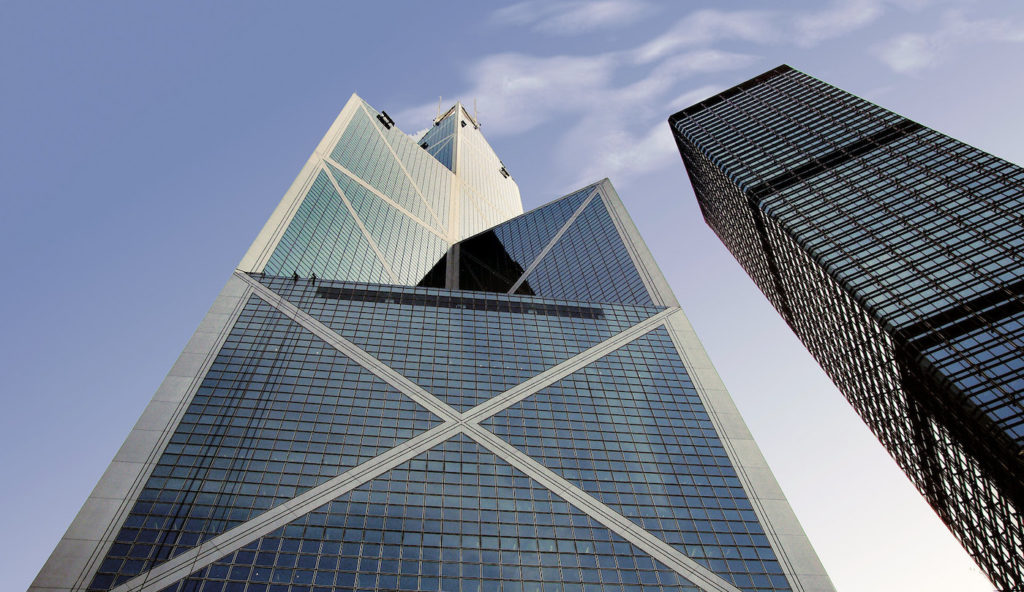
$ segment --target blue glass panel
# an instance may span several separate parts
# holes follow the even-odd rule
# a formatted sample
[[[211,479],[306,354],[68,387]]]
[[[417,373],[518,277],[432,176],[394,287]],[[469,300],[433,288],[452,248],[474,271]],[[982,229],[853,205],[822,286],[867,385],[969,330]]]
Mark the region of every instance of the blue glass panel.
[[[481,424],[552,470],[744,590],[757,591],[790,590],[788,583],[710,420],[665,329],[660,327]]]
[[[248,302],[180,422],[121,529],[90,589],[107,589],[381,453],[440,423],[439,419],[284,316],[254,295]]]
[[[413,220],[334,167],[327,165],[345,196],[352,205],[357,215],[376,242],[393,271],[398,277],[399,283],[415,285],[447,250],[449,244]]]
[[[436,225],[439,229],[447,227],[451,196],[451,186],[453,178],[452,172],[434,158],[408,135],[394,125],[389,129],[377,128],[394,151],[430,208],[433,218],[424,222]],[[376,114],[372,107],[366,106],[371,113]]]
[[[453,170],[454,166],[455,141],[453,136],[445,139],[441,142],[428,148],[428,153],[435,157],[439,162],[451,170]]]
[[[798,72],[787,72],[773,79],[771,85],[759,85],[698,113],[693,118],[697,123],[696,129],[679,130],[691,141],[703,147],[707,155],[734,182],[742,188],[754,186],[771,177],[803,164],[807,159],[830,153],[838,146],[879,131],[903,118],[851,94],[829,92],[829,100],[822,100],[811,92],[805,75]],[[751,148],[778,138],[781,129],[786,134],[785,141],[773,142],[770,153]],[[729,125],[725,128],[717,119],[722,112],[728,113]],[[744,149],[736,150],[735,145],[742,145]]]
[[[1007,175],[1016,167],[973,149],[962,156],[979,166],[968,167],[958,158],[935,159],[935,150],[955,151],[957,142],[929,130],[922,130],[831,169],[829,175],[820,175],[765,198],[764,209],[801,242],[801,246],[861,301],[896,327],[942,312],[953,303],[965,301],[1024,279],[1024,257],[1017,254],[1024,245],[1024,233],[1000,232],[995,229],[1018,229],[1019,212],[1024,210],[1024,192],[1010,186]],[[921,150],[934,143],[936,148]]]
[[[630,256],[602,200],[595,198],[577,218],[527,277],[526,282],[534,294],[549,297],[594,302],[618,302],[641,305],[650,305],[652,301]]]
[[[647,591],[698,592],[698,588],[461,434],[376,479],[206,567],[167,591],[212,590],[297,590],[347,590],[479,592],[632,592]]]
[[[934,368],[947,377],[961,395],[969,400],[1012,440],[1024,444],[1024,407],[1020,403],[1020,394],[1024,392],[1024,357],[1020,356],[1024,348],[1024,313],[1017,313],[997,320],[990,320],[987,326],[954,338],[947,339],[926,352],[926,358]],[[987,314],[986,309],[973,314]]]
[[[591,305],[501,294],[457,292],[428,288],[407,288],[320,282],[314,286],[310,282],[268,277],[261,281],[312,316],[458,410],[468,409],[662,310],[655,306]]]
[[[493,228],[494,232],[511,258],[525,269],[529,266],[591,192],[594,187],[588,186],[562,198],[526,213]],[[463,242],[471,245],[473,237]]]
[[[419,143],[427,143],[427,151],[450,170],[454,170],[454,143],[455,123],[458,119],[456,111],[429,129]]]
[[[433,220],[426,206],[379,132],[375,128],[382,126],[361,109],[355,114],[339,141],[331,153],[332,159],[428,224]]]
[[[333,186],[325,172],[319,172],[263,270],[272,275],[290,276],[295,273],[302,277],[308,277],[313,274],[323,278],[376,282],[388,282],[388,275]]]

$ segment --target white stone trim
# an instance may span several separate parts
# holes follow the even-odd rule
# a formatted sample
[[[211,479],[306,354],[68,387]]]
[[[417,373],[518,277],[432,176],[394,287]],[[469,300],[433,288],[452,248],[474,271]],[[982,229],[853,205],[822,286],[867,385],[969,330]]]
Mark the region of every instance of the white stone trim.
[[[461,247],[460,243],[453,243],[447,252],[445,275],[445,289],[454,290],[459,289],[460,281],[460,273],[459,269],[461,254]]]
[[[523,273],[508,291],[507,294],[513,294],[525,281],[528,275],[534,271],[541,261],[570,227],[590,203],[599,192],[599,187],[595,187],[589,194],[558,231],[538,254]]]
[[[463,182],[456,173],[452,175],[449,190],[449,207],[447,233],[446,240],[451,244],[455,244],[461,240],[461,189]]]
[[[62,538],[30,586],[29,591],[83,590],[88,586],[159,459],[165,447],[252,292],[245,283],[232,276],[227,282],[172,368],[152,398],[149,404]]]
[[[708,414],[756,514],[794,592],[834,592],[834,587],[734,403],[684,314],[671,317],[665,325]]]
[[[361,108],[362,100],[354,93],[346,103],[273,212],[239,263],[238,268],[244,271],[258,273],[263,271],[267,262],[304,199],[320,168],[323,158],[329,154],[357,110]]]
[[[369,245],[384,268],[392,282],[396,284],[400,282],[392,269],[390,264],[379,248],[375,240],[368,231],[345,194],[340,187],[333,175],[327,168],[328,164],[321,164],[322,169],[330,181],[333,187],[340,197],[343,204],[347,209]]]
[[[451,170],[453,174],[451,185],[448,234],[453,244],[467,238],[464,234],[462,228],[463,207],[467,207],[463,203],[463,188],[466,184],[461,175],[462,146],[461,144],[462,128],[459,122],[461,105],[461,101],[457,101],[450,111],[454,118],[452,138],[452,166]]]
[[[603,200],[607,210],[649,294],[656,305],[663,306],[679,306],[679,302],[650,252],[609,179],[605,178],[599,184]]]

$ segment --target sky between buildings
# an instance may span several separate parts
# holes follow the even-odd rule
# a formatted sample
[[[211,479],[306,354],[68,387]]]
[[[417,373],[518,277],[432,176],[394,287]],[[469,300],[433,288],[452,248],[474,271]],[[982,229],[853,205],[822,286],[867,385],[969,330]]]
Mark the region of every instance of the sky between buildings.
[[[1024,79],[1024,5],[1018,1],[864,0],[829,2],[742,3],[610,0],[601,2],[531,1],[511,4],[418,2],[166,3],[0,1],[0,262],[6,275],[0,297],[5,322],[0,341],[2,513],[0,517],[0,570],[9,589],[25,589],[46,559],[238,261],[352,91],[391,114],[401,129],[414,134],[457,99],[477,108],[482,130],[519,184],[527,210],[600,178],[610,177],[682,303],[839,590],[984,592],[992,588],[701,219],[666,121],[667,115],[783,62],[1018,164],[1024,162],[1020,108]]]

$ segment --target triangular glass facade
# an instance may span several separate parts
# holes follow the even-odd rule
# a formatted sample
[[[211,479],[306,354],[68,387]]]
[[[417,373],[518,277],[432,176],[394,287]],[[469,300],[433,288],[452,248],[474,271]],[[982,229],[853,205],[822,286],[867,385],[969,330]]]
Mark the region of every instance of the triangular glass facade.
[[[603,200],[595,199],[589,203],[540,261],[534,270],[524,278],[532,293],[555,298],[601,302],[623,302],[640,305],[650,305],[652,299],[640,276],[635,263],[630,257],[622,237],[615,227]],[[525,284],[516,291],[525,293]]]
[[[456,144],[455,132],[458,116],[454,112],[438,121],[421,139],[419,145],[448,169],[454,171],[455,148]]]
[[[475,118],[458,103],[418,140],[405,135],[387,114],[353,96],[255,241],[113,465],[38,581],[37,588],[108,592],[400,590],[574,592],[832,590],[752,443],[732,444],[730,438],[749,439],[674,299],[607,179],[524,214],[515,181],[487,143]]]

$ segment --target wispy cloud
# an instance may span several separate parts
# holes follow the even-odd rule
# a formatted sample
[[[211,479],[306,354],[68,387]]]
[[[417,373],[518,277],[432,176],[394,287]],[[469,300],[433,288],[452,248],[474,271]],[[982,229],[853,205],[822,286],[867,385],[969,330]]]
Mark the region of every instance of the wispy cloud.
[[[511,52],[482,56],[467,67],[467,83],[459,92],[445,95],[478,101],[481,123],[489,137],[520,134],[545,124],[562,134],[550,151],[553,170],[571,171],[579,177],[563,181],[579,183],[610,175],[620,182],[676,162],[670,134],[664,120],[667,113],[687,107],[735,83],[740,78],[716,74],[750,69],[761,62],[765,46],[811,47],[873,25],[890,10],[918,10],[934,0],[834,0],[812,11],[700,9],[667,24],[660,34],[636,44],[593,55],[534,55]],[[529,28],[549,34],[567,35],[616,26],[654,10],[645,0],[607,0],[589,3],[567,0],[548,2],[529,0],[495,10],[491,20],[502,24]],[[981,22],[968,23],[949,21],[939,34],[899,37],[879,52],[895,69],[921,67],[942,52],[934,46],[994,27],[999,23]],[[401,120],[427,120],[435,114],[436,103],[415,106],[398,114]],[[1004,23],[995,34],[1008,40],[1020,31]]]
[[[563,131],[554,159],[560,170],[571,171],[576,177],[565,182],[582,183],[604,176],[614,177],[620,182],[674,162],[670,135],[661,108],[671,96],[680,93],[680,84],[695,76],[747,67],[759,59],[754,56],[710,49],[701,49],[671,56],[647,67],[643,78],[634,78],[637,67],[628,51],[585,57],[562,56],[540,57],[518,54],[498,54],[482,58],[470,68],[470,86],[457,96],[476,98],[485,132],[490,138],[521,133],[540,125],[556,122]],[[433,116],[437,104],[424,104],[397,114],[400,120],[415,121]]]
[[[796,44],[807,47],[815,45],[824,40],[840,36],[866,26],[881,17],[885,10],[884,2],[878,0],[835,0],[823,10],[807,14],[797,16],[794,22]]]
[[[468,72],[470,87],[455,96],[476,98],[480,109],[480,119],[489,136],[509,135],[524,132],[560,114],[586,111],[593,108],[592,94],[610,88],[618,60],[614,54],[581,57],[569,56],[539,57],[516,53],[503,53],[483,57],[471,66]],[[425,104],[399,114],[403,120],[421,120],[434,116],[437,104]]]
[[[482,125],[488,137],[520,134],[541,125],[556,125],[562,131],[551,159],[556,168],[577,176],[563,182],[583,183],[607,175],[621,182],[674,162],[671,135],[665,123],[664,105],[685,96],[687,80],[751,66],[761,59],[755,55],[710,47],[716,40],[737,39],[761,43],[777,41],[778,31],[768,13],[701,10],[679,20],[662,35],[639,46],[589,56],[538,56],[521,53],[503,53],[480,57],[467,70],[468,85],[454,96],[476,101]],[[495,12],[496,21],[567,33],[623,18],[625,7],[634,10],[643,4],[618,0],[586,4],[587,17],[582,16],[584,8],[576,2],[537,3],[524,1]],[[436,113],[436,104],[423,104],[396,114],[403,121],[426,120]]]
[[[879,46],[876,51],[879,58],[893,70],[899,72],[908,72],[922,69],[934,65],[940,52],[934,35],[907,33],[898,36]]]
[[[492,21],[501,24],[528,26],[538,31],[555,35],[574,35],[598,29],[617,27],[634,22],[652,13],[653,9],[651,5],[641,0],[602,0],[594,2],[580,1],[566,1],[546,2],[538,0],[528,0],[499,9],[492,14]]]
[[[894,71],[905,73],[936,67],[959,47],[984,43],[1024,43],[1024,22],[1019,21],[988,19],[970,20],[963,11],[952,10],[945,13],[939,28],[931,33],[907,33],[899,35],[876,47],[875,54]]]
[[[742,11],[726,12],[715,10],[699,10],[676,22],[669,30],[632,51],[636,63],[649,63],[684,48],[708,45],[716,41],[732,39],[762,43],[778,41],[780,37],[780,32],[775,22],[777,17],[772,13],[760,11]]]
[[[577,171],[572,186],[607,176],[621,183],[674,163],[677,157],[665,119],[666,115],[660,105],[686,81],[702,74],[710,74],[748,67],[760,60],[756,56],[706,49],[672,56],[654,66],[645,78],[624,86],[595,89],[590,107],[565,134],[559,144],[560,163],[565,170]],[[628,70],[637,67],[624,60],[621,67]],[[580,152],[579,146],[589,146],[586,152]],[[645,129],[644,122],[652,122]]]
[[[590,144],[601,147],[569,164],[580,167],[575,170],[576,176],[568,186],[575,187],[607,176],[620,186],[625,186],[633,179],[678,162],[678,153],[674,146],[670,129],[662,117],[657,122],[638,133],[633,131],[636,125],[624,125],[622,121],[609,121],[596,117],[586,119],[572,129],[560,144],[563,152],[578,146]]]

